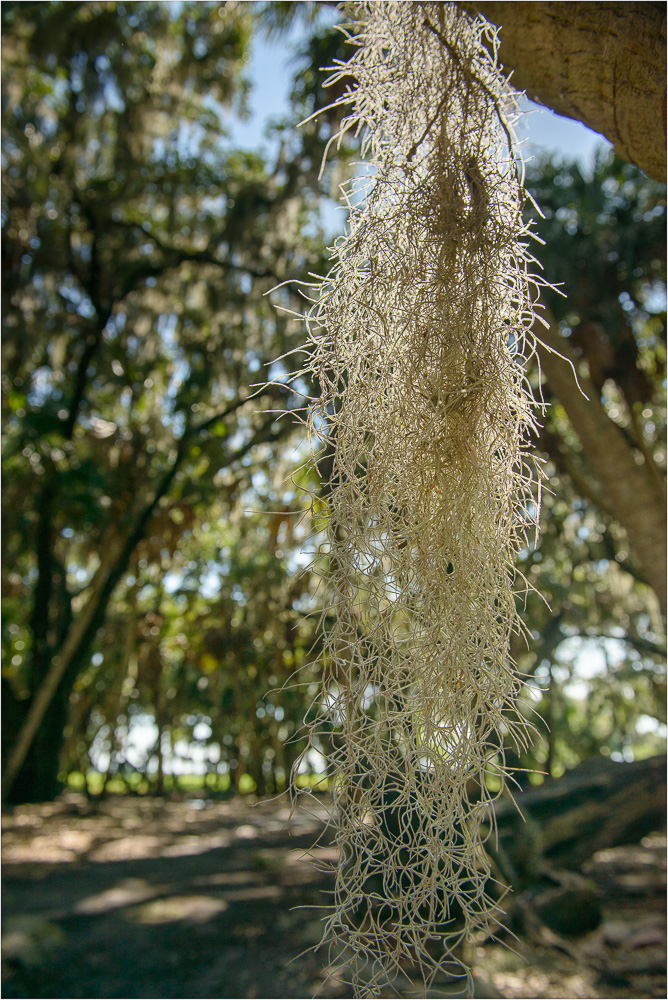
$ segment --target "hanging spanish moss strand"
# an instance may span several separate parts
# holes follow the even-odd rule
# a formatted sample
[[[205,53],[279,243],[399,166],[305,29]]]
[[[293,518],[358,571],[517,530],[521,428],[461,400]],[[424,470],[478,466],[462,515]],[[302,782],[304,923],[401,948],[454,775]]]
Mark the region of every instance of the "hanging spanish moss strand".
[[[498,66],[496,30],[482,19],[473,20],[451,3],[368,2],[355,5],[350,38],[356,49],[349,62],[335,67],[331,83],[352,78],[357,82],[342,129],[359,131],[367,168],[348,184],[349,229],[334,249],[334,266],[320,287],[308,320],[312,359],[308,369],[322,389],[307,419],[320,456],[334,453],[326,496],[326,604],[322,688],[309,715],[311,743],[326,755],[334,789],[333,822],[340,858],[326,935],[348,964],[357,996],[374,996],[409,980],[428,992],[437,973],[467,974],[455,946],[479,929],[493,932],[498,911],[487,893],[491,875],[482,846],[492,826],[487,775],[504,781],[503,742],[526,746],[527,730],[513,710],[522,683],[509,654],[510,635],[521,628],[516,611],[514,557],[537,528],[538,494],[527,442],[534,426],[534,403],[523,365],[534,348],[530,235],[521,218],[525,192],[514,143],[515,96]]]

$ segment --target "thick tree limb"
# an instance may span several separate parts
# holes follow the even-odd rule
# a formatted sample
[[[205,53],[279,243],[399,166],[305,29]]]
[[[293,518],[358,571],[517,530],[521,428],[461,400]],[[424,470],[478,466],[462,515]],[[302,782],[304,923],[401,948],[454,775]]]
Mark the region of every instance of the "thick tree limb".
[[[601,757],[586,760],[559,778],[549,778],[538,788],[527,788],[514,796],[523,816],[517,812],[515,804],[506,799],[500,801],[495,810],[500,843],[517,869],[545,860],[562,867],[575,869],[599,850],[637,842],[644,836],[665,827],[666,805],[666,757],[660,756],[630,763],[617,762]],[[526,871],[526,876],[531,877],[534,872]]]
[[[557,113],[580,121],[609,140],[622,158],[637,165],[651,177],[662,182],[666,181],[666,7],[664,3],[514,2],[462,3],[468,11],[480,13],[500,28],[500,58],[506,71],[513,70],[513,85]]]
[[[561,115],[580,121],[609,140],[620,157],[638,166],[654,179],[666,183],[666,5],[658,2],[486,2],[462,2],[461,6],[470,13],[479,13],[500,28],[500,58],[505,70],[513,72],[512,83],[519,90],[525,90],[530,98]],[[321,1],[324,6],[337,6],[334,2]]]
[[[576,363],[567,340],[560,336],[554,319],[547,309],[544,313],[551,326],[547,331],[539,327],[536,332],[542,343],[539,352],[541,366],[551,389],[565,410],[580,440],[583,454],[601,486],[616,520],[626,530],[630,544],[649,584],[655,591],[664,615],[667,607],[666,566],[666,535],[665,504],[651,473],[645,464],[639,464],[622,431],[608,416],[595,388],[586,377],[579,376],[581,390],[576,382],[569,362]]]

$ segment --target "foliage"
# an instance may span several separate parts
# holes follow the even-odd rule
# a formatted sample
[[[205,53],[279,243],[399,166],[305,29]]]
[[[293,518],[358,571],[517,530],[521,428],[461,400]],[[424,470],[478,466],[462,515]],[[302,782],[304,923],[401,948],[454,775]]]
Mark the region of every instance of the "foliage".
[[[113,703],[128,666],[117,634],[156,636],[164,619],[158,594],[151,609],[147,597],[171,569],[172,579],[185,572],[181,544],[191,547],[208,515],[228,518],[272,455],[271,444],[290,435],[289,419],[278,423],[274,409],[294,406],[297,397],[278,383],[252,398],[250,388],[272,359],[293,347],[295,331],[262,296],[274,284],[319,266],[323,245],[314,216],[320,194],[313,144],[319,142],[317,129],[307,130],[308,149],[292,142],[289,161],[281,147],[274,162],[231,145],[228,122],[232,109],[243,114],[248,86],[244,73],[252,30],[252,8],[245,4],[57,4],[42,6],[10,4],[3,6],[5,71],[3,255],[5,466],[4,531],[7,745],[12,747],[29,702],[58,660],[67,660],[62,681],[18,782],[20,797],[52,795],[70,690],[80,699],[92,685]],[[89,657],[105,657],[102,677]],[[147,655],[145,671],[163,669]]]
[[[315,693],[319,600],[312,578],[292,579],[311,526],[289,476],[305,459],[286,420],[269,411],[302,405],[302,397],[278,385],[252,400],[248,388],[266,378],[265,363],[296,346],[302,332],[262,295],[278,281],[328,269],[317,214],[345,173],[352,140],[317,181],[324,146],[339,124],[335,108],[296,132],[286,121],[275,126],[271,154],[236,149],[233,116],[247,114],[249,49],[257,27],[254,4],[104,3],[3,4],[3,664],[3,745],[6,763],[35,693],[62,651],[71,651],[67,669],[14,785],[13,798],[52,798],[68,771],[103,770],[97,783],[143,771],[153,788],[169,784],[172,755],[223,785],[275,789],[305,747],[294,735]],[[514,653],[533,680],[525,700],[551,722],[551,735],[520,763],[558,771],[590,753],[648,754],[660,749],[665,697],[662,627],[651,592],[562,408],[543,387],[550,405],[540,441],[549,477],[539,549],[525,552],[521,568],[554,609],[532,594],[519,610],[533,635],[529,652],[519,643]],[[600,161],[592,181],[571,164],[540,164],[529,180],[547,219],[536,221],[546,243],[539,253],[549,279],[562,281],[569,298],[549,301],[638,462],[651,461],[660,481],[665,471],[664,190],[621,161]],[[292,96],[295,122],[346,90],[323,90],[320,67],[347,56],[341,35],[318,22],[303,32]],[[283,288],[272,301],[301,309],[301,300]],[[266,17],[280,25],[283,5],[271,4]],[[551,681],[551,694],[537,703],[536,687]],[[305,664],[303,689],[288,678]],[[294,479],[315,488],[303,469]]]
[[[581,449],[578,436],[548,384],[542,387],[548,406],[539,442],[546,459],[547,486],[539,547],[528,553],[520,567],[542,596],[530,595],[523,615],[533,638],[520,663],[542,686],[550,686],[538,709],[545,718],[545,742],[524,762],[559,771],[597,752],[622,756],[649,755],[664,749],[661,726],[665,724],[665,632],[656,598],[646,582],[627,538]],[[548,279],[562,281],[565,298],[547,291],[545,296],[613,422],[623,430],[625,442],[639,463],[646,464],[657,483],[657,504],[664,505],[666,457],[665,346],[665,187],[645,177],[640,170],[610,155],[599,156],[590,179],[576,163],[540,163],[532,168],[528,182],[545,218],[534,217],[544,244],[539,253]]]

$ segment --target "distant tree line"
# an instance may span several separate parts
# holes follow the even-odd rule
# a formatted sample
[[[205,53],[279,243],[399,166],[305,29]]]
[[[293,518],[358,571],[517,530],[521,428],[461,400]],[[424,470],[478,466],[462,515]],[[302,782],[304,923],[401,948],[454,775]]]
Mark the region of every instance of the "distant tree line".
[[[318,483],[302,466],[308,454],[293,416],[313,387],[285,378],[298,361],[272,362],[302,344],[303,328],[274,305],[301,310],[298,285],[264,296],[276,284],[328,268],[320,207],[346,171],[352,147],[346,146],[318,180],[325,145],[337,127],[333,111],[297,131],[291,126],[327,101],[318,68],[346,55],[340,35],[316,20],[302,25],[303,51],[292,94],[294,122],[277,124],[266,152],[237,149],[231,117],[247,107],[249,45],[268,20],[260,5],[101,3],[3,4],[3,434],[3,751],[6,800],[50,800],[72,772],[89,773],[92,759],[106,761],[98,789],[123,770],[129,732],[140,719],[154,720],[157,736],[145,763],[153,788],[163,791],[176,743],[205,745],[212,788],[254,787],[260,792],[279,789],[303,748],[298,729],[312,699],[318,663],[319,598],[313,571],[297,574],[315,522]],[[548,298],[561,351],[573,360],[589,405],[551,355],[540,355],[548,411],[539,442],[548,476],[542,537],[519,567],[546,600],[531,593],[521,611],[536,641],[513,651],[527,677],[526,712],[540,711],[543,738],[519,764],[557,771],[591,754],[656,753],[665,716],[665,653],[660,590],[648,550],[665,497],[665,188],[627,163],[605,155],[590,180],[575,164],[539,164],[529,184],[544,213],[539,254],[549,280],[562,282],[567,298]],[[594,650],[602,667],[586,681],[588,696],[572,686],[575,657],[581,649]],[[634,476],[624,496],[615,491],[615,468]]]

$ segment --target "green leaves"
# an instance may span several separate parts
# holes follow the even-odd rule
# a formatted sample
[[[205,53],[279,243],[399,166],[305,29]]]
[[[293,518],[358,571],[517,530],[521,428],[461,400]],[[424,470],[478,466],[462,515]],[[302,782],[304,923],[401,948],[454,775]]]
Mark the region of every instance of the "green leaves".
[[[646,733],[657,733],[663,710],[652,677],[663,672],[664,642],[660,611],[633,552],[633,541],[617,523],[614,503],[598,483],[595,466],[585,458],[579,435],[588,429],[572,426],[548,382],[542,388],[548,405],[539,442],[547,458],[548,491],[543,494],[544,515],[538,549],[528,553],[521,568],[545,599],[530,595],[522,615],[534,637],[531,653],[524,653],[520,665],[544,684],[551,672],[550,689],[536,706],[551,728],[537,754],[537,763],[560,769],[594,753],[649,753],[660,744]],[[620,444],[653,479],[659,511],[665,503],[665,188],[614,156],[600,156],[591,180],[574,163],[542,163],[530,174],[530,187],[547,218],[535,220],[545,244],[539,253],[548,279],[560,278],[567,298],[545,294],[572,351],[581,376],[589,379],[610,420],[624,432]],[[604,669],[591,674],[591,664],[603,657]]]
[[[226,128],[230,110],[243,111],[248,86],[244,75],[253,24],[253,5],[139,3],[130,5],[102,3],[4,6],[6,75],[5,147],[7,160],[3,224],[4,294],[5,538],[17,573],[5,575],[6,592],[22,595],[21,621],[47,622],[40,669],[28,653],[23,659],[33,687],[68,640],[68,621],[85,613],[95,572],[110,559],[110,583],[85,635],[76,647],[60,700],[67,707],[68,686],[79,684],[77,735],[112,719],[133,654],[131,647],[103,637],[137,633],[153,680],[128,700],[127,711],[154,711],[186,662],[174,653],[161,680],[159,638],[141,631],[141,616],[153,610],[137,593],[168,607],[197,545],[219,524],[241,517],[259,467],[274,481],[275,443],[292,432],[289,422],[273,425],[274,392],[244,402],[267,362],[294,346],[296,336],[262,295],[277,281],[319,268],[322,247],[312,238],[305,249],[298,227],[314,216],[318,173],[296,142],[289,171],[255,153],[233,150]],[[206,596],[198,616],[217,595],[202,581]],[[93,651],[104,659],[87,677]],[[298,401],[288,390],[282,398],[290,408]],[[190,597],[173,614],[191,612]]]

